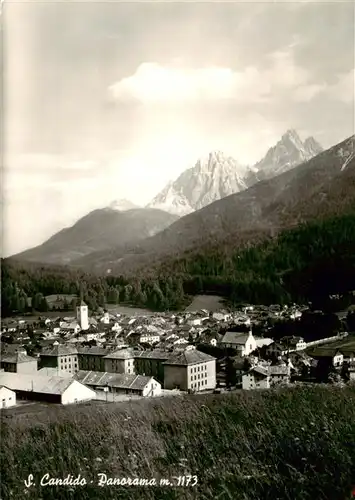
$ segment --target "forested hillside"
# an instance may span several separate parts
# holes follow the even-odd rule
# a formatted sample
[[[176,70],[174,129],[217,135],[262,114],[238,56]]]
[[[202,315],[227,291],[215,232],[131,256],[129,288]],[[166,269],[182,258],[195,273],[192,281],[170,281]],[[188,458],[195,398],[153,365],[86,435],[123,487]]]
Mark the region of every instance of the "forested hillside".
[[[269,304],[293,301],[302,302],[316,299],[319,303],[330,294],[341,293],[355,289],[355,214],[351,214],[303,225],[295,229],[286,231],[274,238],[244,249],[233,248],[230,244],[206,247],[198,251],[185,253],[182,257],[161,263],[132,279],[116,276],[99,277],[63,267],[38,266],[9,259],[2,261],[2,310],[4,315],[17,311],[24,312],[27,308],[27,297],[33,297],[36,310],[45,310],[47,306],[42,296],[58,293],[75,294],[82,297],[92,310],[107,303],[129,303],[159,310],[181,308],[186,302],[187,296],[203,292],[220,294],[235,303],[244,302]]]

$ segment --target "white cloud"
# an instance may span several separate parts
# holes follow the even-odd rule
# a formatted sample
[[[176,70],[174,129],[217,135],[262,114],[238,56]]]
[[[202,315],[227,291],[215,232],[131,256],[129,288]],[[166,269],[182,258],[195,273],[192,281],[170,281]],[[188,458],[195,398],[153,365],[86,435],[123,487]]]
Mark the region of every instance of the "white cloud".
[[[109,87],[110,96],[119,101],[130,99],[135,99],[146,104],[168,102],[188,103],[192,101],[211,100],[222,100],[226,99],[246,103],[268,101],[273,93],[280,91],[296,91],[299,86],[310,84],[310,76],[306,70],[295,63],[293,56],[294,43],[285,50],[272,53],[265,58],[266,67],[249,66],[239,71],[226,67],[213,66],[190,69],[175,65],[164,66],[154,62],[142,63],[136,70],[134,74],[122,79]],[[319,87],[313,85],[312,93],[314,96]]]

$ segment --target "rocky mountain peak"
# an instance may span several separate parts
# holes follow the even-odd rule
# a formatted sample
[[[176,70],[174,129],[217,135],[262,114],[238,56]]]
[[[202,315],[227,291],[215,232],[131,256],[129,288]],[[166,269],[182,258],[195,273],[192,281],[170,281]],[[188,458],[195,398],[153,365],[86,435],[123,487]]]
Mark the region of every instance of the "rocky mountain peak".
[[[185,215],[227,196],[244,190],[259,181],[276,176],[310,159],[324,150],[313,137],[308,137],[303,143],[296,130],[290,129],[285,132],[277,143],[269,149],[263,159],[251,167],[245,167],[241,165],[233,158],[218,150],[214,150],[197,160],[194,166],[186,170],[174,181],[169,182],[166,186],[152,201],[148,206],[165,210],[178,215]]]
[[[323,147],[311,136],[310,135],[304,142],[304,146],[307,152],[308,152],[311,154],[317,155],[323,151]]]
[[[147,207],[159,208],[180,215],[185,215],[201,208],[230,194],[241,191],[247,187],[243,180],[243,176],[245,172],[245,167],[241,166],[235,159],[225,154],[221,151],[215,150],[197,160],[194,166],[186,170],[174,181],[168,183],[165,187],[151,202]]]

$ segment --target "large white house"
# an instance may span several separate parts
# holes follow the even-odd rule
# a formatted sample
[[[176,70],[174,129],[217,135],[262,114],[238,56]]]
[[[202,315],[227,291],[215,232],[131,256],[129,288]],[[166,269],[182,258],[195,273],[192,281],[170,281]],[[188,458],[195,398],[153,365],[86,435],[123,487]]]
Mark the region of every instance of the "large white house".
[[[248,333],[242,332],[238,332],[230,331],[226,332],[222,339],[220,343],[221,346],[227,348],[233,348],[237,350],[240,356],[247,356],[257,348],[257,344],[256,340],[252,334],[250,329]]]
[[[65,404],[77,403],[94,399],[97,396],[95,392],[79,382],[69,377],[49,376],[0,372],[0,386],[4,386],[16,393],[17,398],[28,400],[42,401]]]

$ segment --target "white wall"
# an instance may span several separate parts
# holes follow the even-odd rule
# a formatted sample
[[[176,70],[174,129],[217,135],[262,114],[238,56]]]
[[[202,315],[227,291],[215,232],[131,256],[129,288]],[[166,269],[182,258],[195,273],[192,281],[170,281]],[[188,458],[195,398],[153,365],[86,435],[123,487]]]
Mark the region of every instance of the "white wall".
[[[269,376],[261,378],[256,379],[253,373],[249,373],[242,376],[242,389],[244,390],[259,389],[266,389],[270,388],[270,380]]]
[[[252,334],[250,334],[245,344],[245,347],[244,356],[246,356],[248,355],[256,349],[257,345],[256,341]]]
[[[153,378],[152,378],[145,387],[143,391],[143,396],[145,397],[149,395],[154,397],[156,396],[160,396],[162,392],[162,388],[160,383]],[[150,392],[152,391],[153,393]]]
[[[61,399],[62,404],[66,404],[77,403],[84,401],[88,401],[96,398],[96,392],[75,380],[73,380],[69,387],[63,392]]]
[[[0,390],[0,408],[6,408],[17,405],[16,404],[16,393],[13,391],[5,387],[1,387]]]

